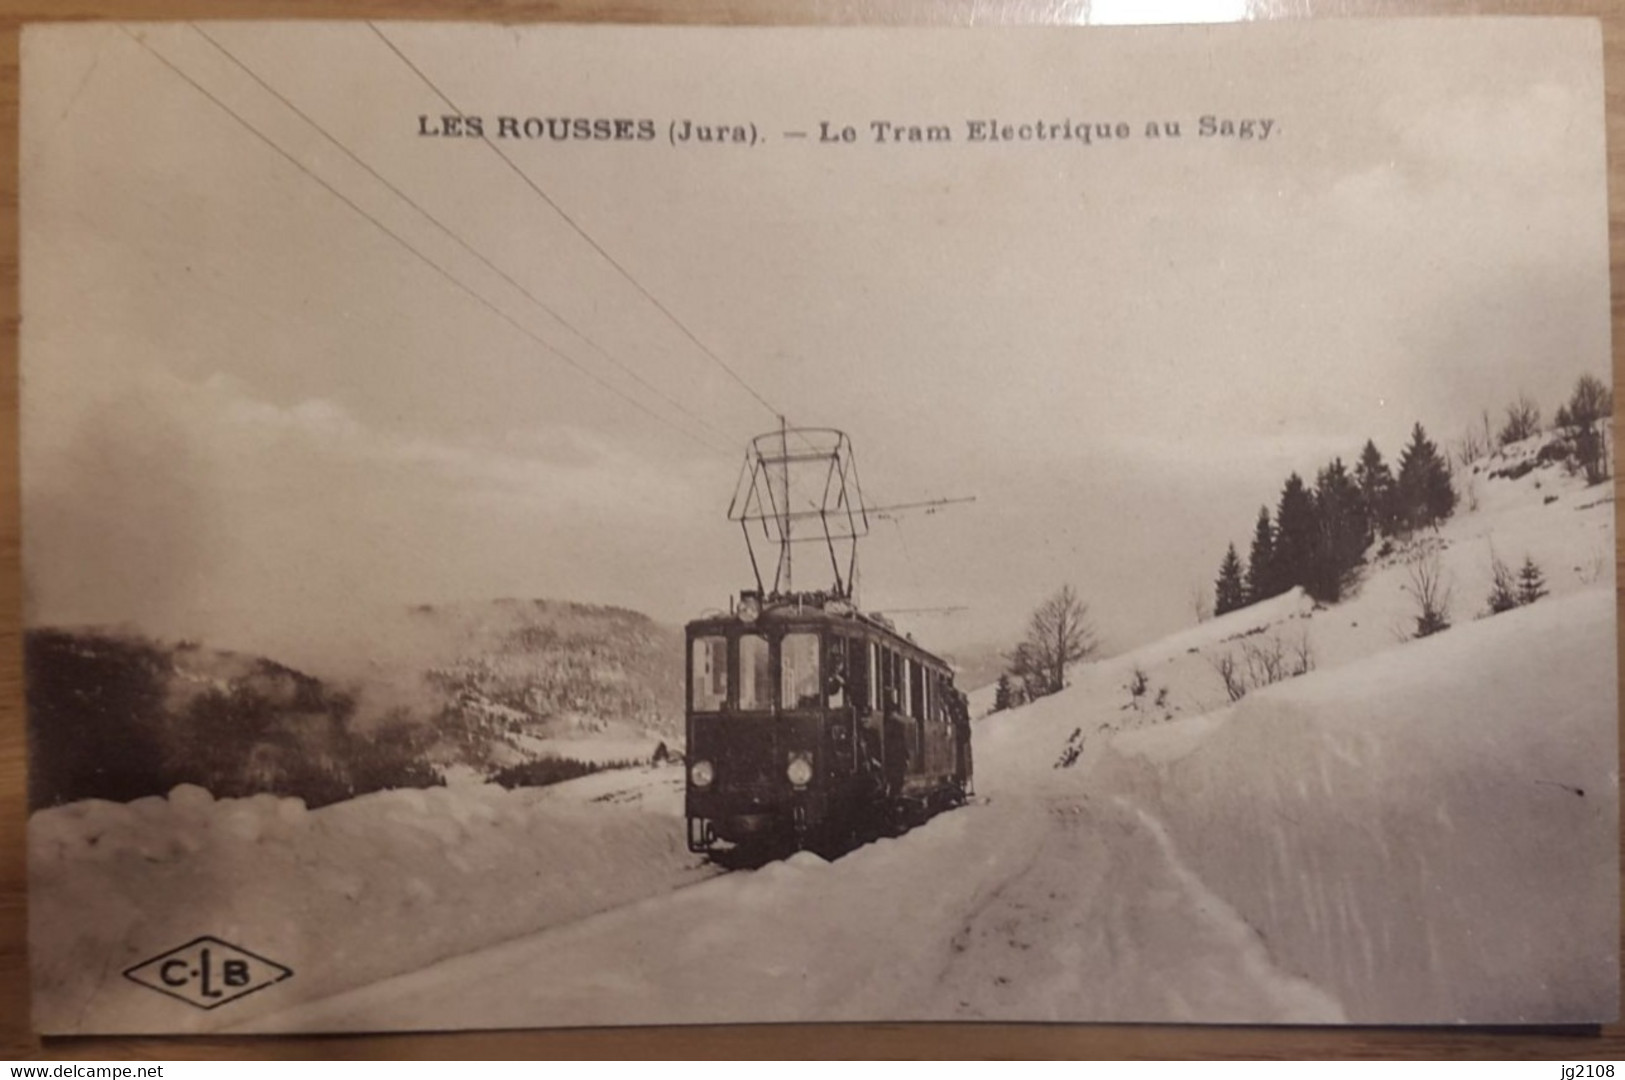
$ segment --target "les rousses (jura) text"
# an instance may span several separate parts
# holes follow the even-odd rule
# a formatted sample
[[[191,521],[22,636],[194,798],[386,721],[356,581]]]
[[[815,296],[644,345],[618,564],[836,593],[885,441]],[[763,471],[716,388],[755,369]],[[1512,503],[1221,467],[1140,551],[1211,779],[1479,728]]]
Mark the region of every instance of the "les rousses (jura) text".
[[[751,120],[717,120],[546,116],[418,115],[416,134],[421,137],[566,142],[648,143],[662,140],[677,145],[759,145],[776,139],[837,147],[863,144],[906,145],[955,143],[992,144],[1033,143],[1068,143],[1084,146],[1136,139],[1177,139],[1185,137],[1263,142],[1280,133],[1280,122],[1271,117],[1205,114],[1190,118],[1097,121],[1036,119],[971,118],[952,123],[919,123],[891,119],[854,122],[820,120],[808,127],[770,130]]]

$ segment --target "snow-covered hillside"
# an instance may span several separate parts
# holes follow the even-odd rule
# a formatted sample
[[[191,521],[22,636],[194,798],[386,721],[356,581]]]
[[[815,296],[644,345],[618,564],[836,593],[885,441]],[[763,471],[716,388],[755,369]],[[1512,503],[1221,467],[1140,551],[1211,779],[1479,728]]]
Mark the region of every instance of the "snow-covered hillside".
[[[120,804],[91,800],[33,814],[29,829],[31,954],[35,1024],[45,1032],[204,1030],[315,998],[696,882],[716,872],[687,853],[681,830],[682,772],[668,767],[600,773],[551,787],[511,790],[476,782],[429,789],[380,792],[308,812],[301,801],[270,796],[215,801],[202,789],[182,785],[169,796]],[[216,1013],[190,1009],[120,978],[122,969],[203,934],[217,935],[292,968],[296,974],[272,994],[257,994]]]
[[[683,849],[678,768],[600,774],[540,791],[503,792],[480,785],[372,795],[310,812],[278,800],[213,801],[190,789],[124,806],[86,802],[35,814],[30,824],[37,1021],[48,1031],[267,1030],[855,1019],[1149,1020],[1290,1023],[1571,1022],[1614,1018],[1618,1008],[1617,704],[1612,494],[1546,466],[1511,478],[1489,474],[1534,455],[1529,445],[1481,465],[1455,518],[1372,563],[1348,601],[1322,608],[1298,592],[1194,626],[1130,653],[1075,669],[1066,691],[975,723],[978,799],[911,832],[827,863],[807,853],[757,871],[720,875]],[[225,1009],[197,1012],[118,977],[123,967],[204,933],[214,933],[294,967],[297,976]],[[1410,560],[1431,554],[1451,593],[1450,630],[1415,641]],[[1493,555],[1516,568],[1528,556],[1543,569],[1550,596],[1485,618]],[[1218,671],[1227,655],[1244,664],[1248,650],[1277,651],[1303,673],[1232,700]]]

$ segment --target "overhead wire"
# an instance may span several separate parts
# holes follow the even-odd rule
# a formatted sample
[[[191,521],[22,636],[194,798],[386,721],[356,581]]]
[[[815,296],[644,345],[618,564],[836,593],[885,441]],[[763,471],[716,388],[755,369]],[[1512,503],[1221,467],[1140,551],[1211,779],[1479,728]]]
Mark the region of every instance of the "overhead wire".
[[[473,246],[365,160],[260,75],[212,34],[193,21],[189,27],[336,148],[465,251],[486,266],[591,349],[668,405],[718,435],[726,434],[709,421],[651,383],[629,365],[619,359],[510,274]]]
[[[423,263],[456,288],[527,337],[592,381],[688,439],[714,452],[728,455],[732,453],[692,433],[603,378],[520,322],[424,253],[302,162],[126,25],[119,24],[120,29],[139,46],[290,164]]]
[[[784,414],[746,380],[716,352],[702,341],[693,330],[607,250],[577,221],[487,135],[481,132],[479,138],[506,166],[555,212],[562,221],[567,225],[707,357],[729,376],[776,419],[783,419]],[[450,109],[460,117],[465,115],[459,106],[370,19],[366,24],[382,42]]]

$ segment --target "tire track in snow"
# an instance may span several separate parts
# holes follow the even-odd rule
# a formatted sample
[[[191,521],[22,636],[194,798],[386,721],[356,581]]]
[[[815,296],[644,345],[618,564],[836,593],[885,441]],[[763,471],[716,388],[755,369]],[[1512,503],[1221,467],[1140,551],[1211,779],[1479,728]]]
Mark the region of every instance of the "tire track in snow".
[[[1159,822],[1124,800],[1103,803],[1085,796],[1049,802],[1043,842],[1034,858],[971,912],[952,944],[953,951],[930,1001],[921,1003],[921,1015],[961,1019],[1088,1020],[1141,1020],[1151,1015],[1167,1021],[1333,1023],[1345,1020],[1340,1004],[1310,983],[1275,969],[1259,936],[1183,865]]]

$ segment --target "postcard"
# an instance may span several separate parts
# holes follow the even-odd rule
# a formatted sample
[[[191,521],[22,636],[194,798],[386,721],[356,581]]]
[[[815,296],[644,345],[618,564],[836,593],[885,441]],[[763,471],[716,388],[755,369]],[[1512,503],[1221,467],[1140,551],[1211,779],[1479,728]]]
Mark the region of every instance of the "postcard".
[[[21,74],[21,431],[29,770],[29,953],[35,1028],[44,1033],[298,1032],[857,1020],[1503,1025],[1607,1022],[1619,1017],[1619,842],[1612,375],[1601,32],[1589,20],[1463,19],[1084,29],[681,28],[383,22],[94,23],[27,27]]]

